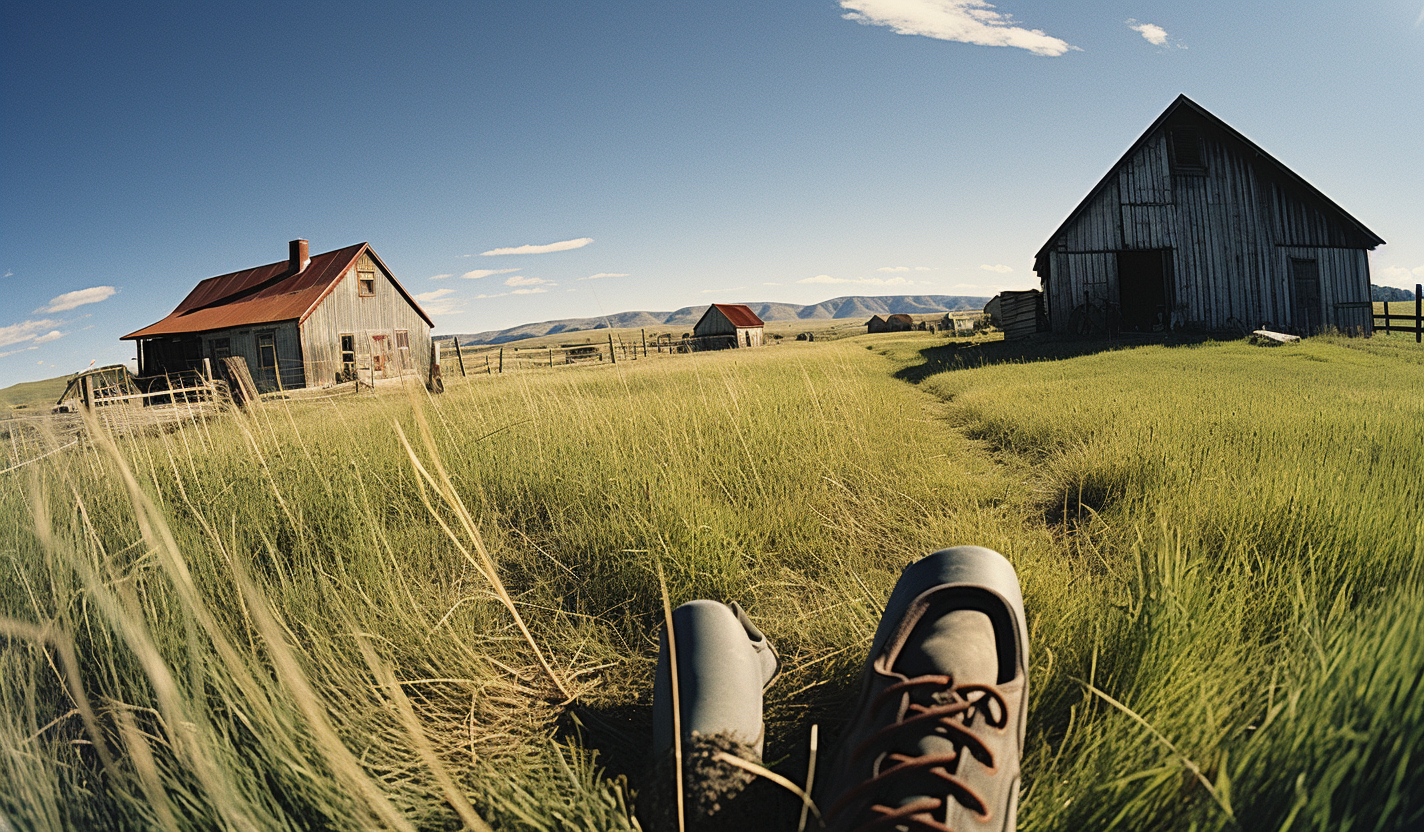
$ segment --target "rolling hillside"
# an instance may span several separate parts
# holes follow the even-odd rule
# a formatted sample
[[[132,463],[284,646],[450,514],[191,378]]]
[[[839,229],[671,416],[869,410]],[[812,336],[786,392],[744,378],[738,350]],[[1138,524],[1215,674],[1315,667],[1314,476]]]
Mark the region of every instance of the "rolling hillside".
[[[989,298],[979,297],[931,295],[903,295],[882,297],[850,296],[836,298],[812,305],[804,305],[764,302],[747,304],[762,320],[814,320],[858,318],[897,313],[924,314],[982,308]],[[610,328],[634,328],[661,325],[685,326],[691,328],[706,310],[709,305],[688,306],[671,312],[634,311],[599,317],[573,318],[526,324],[506,329],[472,333],[440,333],[437,338],[457,337],[465,345],[495,344],[565,332]]]

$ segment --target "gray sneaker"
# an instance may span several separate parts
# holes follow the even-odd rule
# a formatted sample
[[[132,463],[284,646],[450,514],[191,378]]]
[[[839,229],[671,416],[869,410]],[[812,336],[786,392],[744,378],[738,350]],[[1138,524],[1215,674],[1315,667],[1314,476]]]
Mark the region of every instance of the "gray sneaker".
[[[689,815],[693,820],[719,814],[753,779],[751,774],[714,758],[718,751],[759,763],[764,744],[763,692],[779,675],[780,663],[772,643],[753,625],[737,603],[728,605],[708,600],[696,600],[679,606],[672,614],[677,654],[684,779]],[[673,707],[667,637],[663,637],[654,681],[653,734],[655,766],[670,775],[677,769],[670,765],[674,746]]]
[[[1000,554],[982,547],[962,546],[939,551],[906,567],[882,616],[863,674],[859,701],[819,799],[831,830],[907,829],[912,830],[1011,830],[1015,828],[1027,698],[1028,640],[1021,593],[1012,565]]]

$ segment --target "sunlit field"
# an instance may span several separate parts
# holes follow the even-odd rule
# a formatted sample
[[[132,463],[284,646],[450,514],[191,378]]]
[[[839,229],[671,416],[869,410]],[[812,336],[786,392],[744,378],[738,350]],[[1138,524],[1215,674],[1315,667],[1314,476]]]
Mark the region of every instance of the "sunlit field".
[[[880,609],[904,564],[943,546],[971,543],[999,549],[1019,568],[1032,638],[1031,703],[1020,829],[1406,829],[1424,825],[1424,627],[1424,353],[1409,340],[1323,337],[1276,349],[1231,342],[1076,351],[1032,361],[1000,344],[954,345],[938,335],[908,333],[462,378],[446,373],[447,392],[282,402],[144,437],[94,439],[2,477],[0,496],[0,828],[638,829],[649,795],[651,683],[662,611],[659,564],[673,605],[699,597],[740,601],[778,647],[787,671],[769,692],[767,766],[803,784],[812,725],[826,748],[841,729]],[[767,783],[744,795],[759,828],[796,830],[799,800]]]

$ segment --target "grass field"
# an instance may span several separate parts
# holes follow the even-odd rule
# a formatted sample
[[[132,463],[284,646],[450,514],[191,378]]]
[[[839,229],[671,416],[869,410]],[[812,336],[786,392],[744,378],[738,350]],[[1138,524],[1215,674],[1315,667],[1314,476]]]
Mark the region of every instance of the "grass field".
[[[663,564],[673,604],[701,596],[741,601],[781,650],[787,673],[768,693],[768,766],[802,783],[811,725],[835,740],[883,600],[906,562],[942,546],[970,542],[1002,550],[1020,570],[1034,647],[1021,829],[1408,829],[1424,825],[1424,629],[1424,354],[1410,340],[1321,338],[1269,350],[1238,342],[1013,352],[1004,344],[953,345],[918,332],[448,381],[448,393],[270,405],[254,413],[58,455],[6,476],[0,495],[0,828],[368,828],[631,829],[647,788],[651,680],[662,604],[656,566]],[[798,802],[769,786],[749,794],[763,829],[795,829]]]

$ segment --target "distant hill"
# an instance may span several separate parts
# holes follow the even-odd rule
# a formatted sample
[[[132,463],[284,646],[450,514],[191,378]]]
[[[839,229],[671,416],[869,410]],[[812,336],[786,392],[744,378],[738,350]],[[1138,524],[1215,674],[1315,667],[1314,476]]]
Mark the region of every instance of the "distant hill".
[[[1398,288],[1371,284],[1371,300],[1375,302],[1393,301],[1407,301],[1414,300],[1415,296],[1413,292],[1409,290]]]
[[[817,320],[857,318],[900,313],[923,314],[982,309],[988,297],[925,295],[903,295],[899,296],[845,296],[810,305],[763,302],[746,304],[763,320]],[[496,344],[560,333],[611,328],[635,328],[664,325],[693,327],[710,305],[700,305],[681,308],[670,312],[634,311],[599,317],[561,319],[478,333],[438,334],[437,338],[457,337],[465,345]]]
[[[65,390],[73,374],[37,381],[20,383],[0,389],[0,413],[8,410],[25,409],[38,410],[47,412]]]

